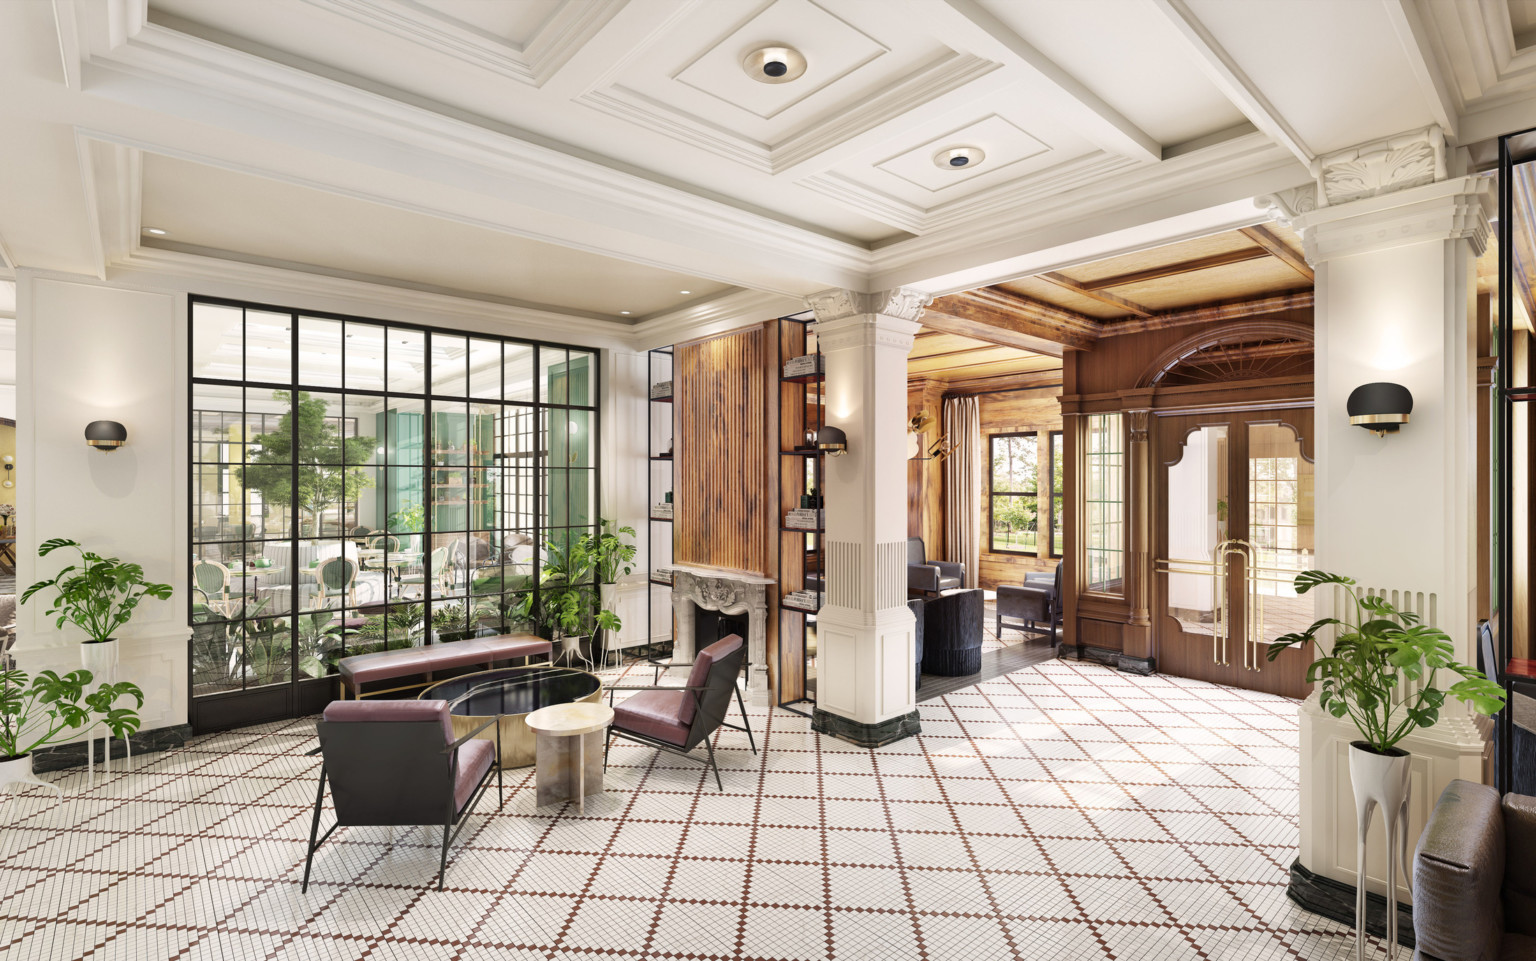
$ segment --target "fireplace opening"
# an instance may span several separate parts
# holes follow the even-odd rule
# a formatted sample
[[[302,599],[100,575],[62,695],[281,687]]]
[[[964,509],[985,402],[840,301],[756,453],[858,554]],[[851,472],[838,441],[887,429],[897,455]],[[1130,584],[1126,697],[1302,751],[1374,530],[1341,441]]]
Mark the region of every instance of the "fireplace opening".
[[[745,641],[749,636],[749,617],[747,613],[728,614],[718,611],[705,609],[696,605],[695,621],[694,625],[695,651],[701,650],[705,647],[732,634],[739,635]]]

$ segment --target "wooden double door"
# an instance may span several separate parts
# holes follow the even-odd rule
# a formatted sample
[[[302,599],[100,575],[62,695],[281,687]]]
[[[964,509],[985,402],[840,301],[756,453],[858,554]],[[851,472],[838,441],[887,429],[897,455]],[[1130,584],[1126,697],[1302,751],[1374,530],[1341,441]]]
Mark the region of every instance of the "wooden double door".
[[[1315,568],[1313,412],[1308,406],[1255,411],[1158,415],[1151,441],[1154,454],[1152,632],[1158,669],[1165,673],[1302,698],[1311,689],[1304,680],[1312,646],[1287,651],[1271,663],[1266,645],[1280,635],[1304,629],[1313,622],[1313,596],[1296,594],[1293,583],[1296,572]]]

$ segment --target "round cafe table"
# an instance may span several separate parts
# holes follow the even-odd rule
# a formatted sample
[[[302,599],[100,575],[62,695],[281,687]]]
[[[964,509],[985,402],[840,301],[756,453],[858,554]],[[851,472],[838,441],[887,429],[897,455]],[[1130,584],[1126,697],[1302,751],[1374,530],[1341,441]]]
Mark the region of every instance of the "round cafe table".
[[[526,715],[526,725],[536,734],[536,806],[541,807],[564,800],[575,800],[578,814],[584,813],[584,796],[602,793],[604,733],[614,718],[614,712],[609,706],[599,703],[578,702],[550,706]]]

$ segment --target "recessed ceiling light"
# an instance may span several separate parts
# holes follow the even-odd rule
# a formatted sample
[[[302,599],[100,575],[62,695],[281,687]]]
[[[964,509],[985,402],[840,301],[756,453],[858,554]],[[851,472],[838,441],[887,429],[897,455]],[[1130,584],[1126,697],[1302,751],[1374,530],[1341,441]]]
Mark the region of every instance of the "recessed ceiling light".
[[[680,294],[685,295],[690,295],[692,292],[689,290],[682,290],[681,289]]]
[[[146,227],[142,229],[146,233],[157,236],[165,236],[169,232],[164,229],[153,227]]]
[[[799,78],[805,73],[807,62],[804,56],[793,48],[780,44],[772,44],[752,50],[742,59],[742,68],[747,75],[758,82],[773,84],[787,83]]]
[[[943,169],[964,169],[977,166],[985,159],[985,153],[979,148],[971,146],[962,146],[942,150],[935,154],[933,158],[935,165]]]
[[[631,311],[625,310],[622,311],[620,311],[621,316],[622,315],[627,316],[631,314]]]

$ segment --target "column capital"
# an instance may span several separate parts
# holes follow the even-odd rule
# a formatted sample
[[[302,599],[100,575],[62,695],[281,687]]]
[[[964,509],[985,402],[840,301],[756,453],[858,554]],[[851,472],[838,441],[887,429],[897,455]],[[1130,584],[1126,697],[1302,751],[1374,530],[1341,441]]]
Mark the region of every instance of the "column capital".
[[[1342,203],[1321,206],[1296,217],[1293,224],[1302,237],[1307,261],[1314,266],[1335,258],[1437,240],[1469,240],[1474,257],[1480,255],[1488,243],[1493,202],[1490,183],[1484,177],[1466,176],[1429,183]]]
[[[902,287],[884,291],[865,293],[835,287],[806,297],[807,306],[813,310],[818,323],[825,323],[857,315],[876,314],[915,322],[920,320],[925,307],[932,303],[933,296],[913,288]]]

